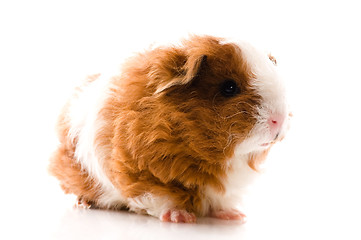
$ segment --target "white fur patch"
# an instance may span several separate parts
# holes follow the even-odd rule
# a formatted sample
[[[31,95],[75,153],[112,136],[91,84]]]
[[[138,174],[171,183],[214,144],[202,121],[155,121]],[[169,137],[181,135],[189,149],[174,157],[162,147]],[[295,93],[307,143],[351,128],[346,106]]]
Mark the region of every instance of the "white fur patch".
[[[253,180],[258,174],[248,166],[248,154],[245,155],[238,151],[237,147],[234,157],[228,160],[229,164],[229,168],[227,174],[227,178],[223,182],[225,189],[225,193],[221,194],[217,192],[211,187],[207,187],[204,192],[205,198],[203,201],[203,215],[207,215],[209,210],[209,209],[216,210],[223,210],[227,211],[233,209],[237,209],[242,202],[242,196],[247,192],[247,188]]]
[[[128,205],[131,211],[133,211],[139,213],[146,213],[152,216],[158,217],[158,218],[162,215],[168,210],[172,208],[172,203],[169,199],[155,196],[149,193],[148,193],[141,196],[134,198],[129,198],[128,201]]]
[[[119,191],[115,188],[106,175],[103,169],[103,164],[105,159],[110,156],[111,146],[98,146],[95,141],[96,133],[101,130],[106,122],[99,117],[99,113],[103,106],[105,101],[109,95],[110,81],[111,77],[100,76],[97,80],[90,82],[79,88],[70,103],[69,116],[71,127],[69,132],[69,136],[73,141],[77,138],[77,142],[75,156],[78,161],[81,165],[100,185],[103,193],[99,200],[99,204],[103,207],[110,207],[124,203],[124,199]]]
[[[277,72],[276,66],[273,63],[269,58],[268,55],[257,50],[249,44],[242,43],[241,46],[243,56],[246,60],[256,78],[251,79],[251,83],[258,94],[262,97],[262,101],[261,105],[258,109],[258,121],[246,140],[242,144],[239,151],[241,151],[245,154],[252,152],[257,152],[267,149],[259,145],[271,142],[274,137],[271,133],[268,124],[268,120],[273,115],[281,116],[284,120],[278,137],[282,138],[288,128],[288,117],[289,111],[288,109],[286,93],[283,81],[281,77]]]

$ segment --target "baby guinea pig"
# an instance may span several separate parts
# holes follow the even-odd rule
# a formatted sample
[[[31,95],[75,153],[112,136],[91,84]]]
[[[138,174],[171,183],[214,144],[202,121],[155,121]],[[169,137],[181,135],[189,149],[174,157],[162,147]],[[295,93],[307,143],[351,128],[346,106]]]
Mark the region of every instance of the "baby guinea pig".
[[[246,43],[233,43],[222,39],[209,36],[193,36],[179,45],[155,48],[137,55],[126,62],[119,75],[108,78],[100,74],[89,77],[75,92],[63,109],[57,125],[60,144],[50,160],[50,172],[59,179],[62,189],[77,196],[80,204],[105,209],[128,209],[135,212],[152,215],[168,222],[195,222],[197,217],[208,216],[222,219],[245,220],[245,215],[236,209],[243,191],[251,178],[256,174],[258,164],[264,160],[271,146],[283,138],[287,129],[289,114],[283,85],[276,71],[274,58],[258,51]]]

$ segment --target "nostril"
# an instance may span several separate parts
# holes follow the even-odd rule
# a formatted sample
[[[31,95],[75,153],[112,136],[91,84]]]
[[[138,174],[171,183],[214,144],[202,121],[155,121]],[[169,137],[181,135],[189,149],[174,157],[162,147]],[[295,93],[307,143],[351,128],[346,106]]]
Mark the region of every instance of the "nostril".
[[[276,131],[280,131],[278,130],[282,127],[284,119],[283,115],[279,114],[272,114],[268,120],[268,123],[270,127]]]

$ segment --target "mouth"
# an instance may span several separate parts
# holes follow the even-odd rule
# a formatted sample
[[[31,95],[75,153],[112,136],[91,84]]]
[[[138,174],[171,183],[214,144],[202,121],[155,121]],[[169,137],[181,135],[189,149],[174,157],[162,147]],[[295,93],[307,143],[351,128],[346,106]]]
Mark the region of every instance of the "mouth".
[[[265,147],[267,147],[272,145],[276,143],[276,139],[274,140],[273,141],[261,144],[260,146]]]
[[[277,133],[273,141],[274,142],[278,139],[279,135],[279,133]]]
[[[279,133],[277,133],[273,140],[270,142],[264,143],[259,146],[265,147],[269,147],[268,146],[273,144],[277,141],[279,137]]]

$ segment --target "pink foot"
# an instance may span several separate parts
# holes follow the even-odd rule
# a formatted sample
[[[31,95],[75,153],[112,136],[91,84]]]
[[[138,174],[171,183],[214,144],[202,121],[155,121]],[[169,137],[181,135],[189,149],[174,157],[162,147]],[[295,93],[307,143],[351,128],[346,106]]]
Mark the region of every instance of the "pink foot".
[[[211,217],[217,218],[225,220],[241,220],[243,224],[244,223],[246,222],[246,215],[239,211],[235,209],[230,209],[232,210],[219,210],[211,212]]]
[[[169,210],[168,210],[160,216],[160,220],[164,222],[168,222],[181,223],[179,222],[186,223],[194,223],[196,222],[196,218],[195,214],[187,212],[186,210],[171,209]]]

